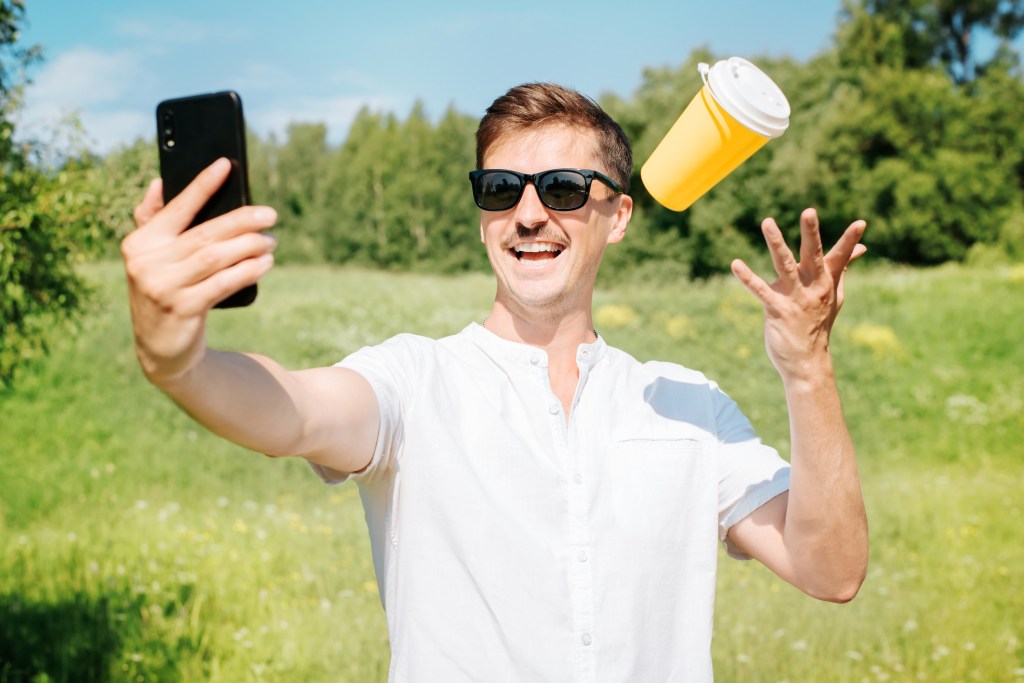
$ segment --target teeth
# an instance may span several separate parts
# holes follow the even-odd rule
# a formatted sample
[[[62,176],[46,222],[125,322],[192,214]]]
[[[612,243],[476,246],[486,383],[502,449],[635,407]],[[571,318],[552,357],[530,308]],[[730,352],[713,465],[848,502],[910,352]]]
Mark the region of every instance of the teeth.
[[[528,242],[517,244],[514,248],[518,253],[529,252],[559,252],[563,250],[562,246],[557,244],[544,242]]]

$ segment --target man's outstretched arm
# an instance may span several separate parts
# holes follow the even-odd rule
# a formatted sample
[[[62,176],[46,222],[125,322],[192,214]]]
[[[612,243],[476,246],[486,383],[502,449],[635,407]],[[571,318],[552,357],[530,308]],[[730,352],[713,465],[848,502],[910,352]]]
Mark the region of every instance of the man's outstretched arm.
[[[146,377],[208,429],[243,446],[272,455],[299,455],[342,472],[358,471],[369,463],[376,441],[379,419],[377,400],[371,386],[357,373],[339,368],[324,368],[290,373],[271,359],[258,355],[216,351],[206,347],[205,334],[206,316],[214,304],[233,292],[259,280],[273,266],[274,239],[262,232],[273,225],[277,214],[268,207],[244,207],[186,230],[196,213],[219,188],[230,171],[230,163],[221,159],[202,172],[182,193],[164,207],[159,180],[153,182],[134,214],[138,228],[122,241],[136,351]]]
[[[782,378],[789,412],[792,448],[790,489],[730,528],[729,540],[786,580],[815,598],[843,603],[855,597],[866,573],[868,553],[867,521],[853,446],[842,412],[829,349],[830,331],[843,301],[843,278],[847,265],[866,250],[859,242],[865,227],[864,221],[854,221],[827,255],[823,253],[816,212],[810,208],[801,214],[801,245],[799,262],[787,246],[775,221],[767,218],[761,226],[779,278],[770,286],[741,261],[733,262],[733,273],[762,302],[765,312],[765,343],[768,354]]]

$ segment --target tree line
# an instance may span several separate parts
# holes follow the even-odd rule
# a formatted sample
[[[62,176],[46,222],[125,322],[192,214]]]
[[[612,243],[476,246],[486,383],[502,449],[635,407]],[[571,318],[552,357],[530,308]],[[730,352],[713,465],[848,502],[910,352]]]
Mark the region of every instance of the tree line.
[[[636,207],[628,238],[608,252],[603,272],[606,281],[642,273],[644,277],[704,277],[725,271],[736,256],[765,264],[758,224],[764,216],[776,216],[795,242],[798,212],[809,205],[819,208],[825,240],[833,240],[856,217],[869,222],[866,241],[873,257],[917,266],[967,260],[989,262],[1024,259],[1024,97],[1020,58],[1011,45],[1024,26],[1024,0],[843,0],[831,46],[807,61],[747,55],[780,85],[792,104],[791,126],[683,214],[662,209],[644,190],[638,169],[701,85],[696,65],[725,57],[699,48],[678,66],[646,69],[636,92],[598,97],[634,143],[636,166],[631,183]],[[419,103],[405,116],[365,109],[358,113],[343,144],[329,145],[324,124],[294,123],[281,138],[249,136],[250,174],[254,200],[277,208],[280,262],[354,263],[381,268],[454,272],[487,269],[466,173],[474,166],[474,119],[451,108],[434,121]],[[102,157],[70,151],[59,164],[43,163],[30,144],[15,145],[11,120],[21,86],[11,73],[38,58],[38,50],[17,45],[17,27],[24,18],[24,0],[0,0],[0,277],[2,284],[0,384],[23,357],[37,355],[40,321],[68,317],[83,293],[73,265],[91,255],[116,252],[118,239],[131,229],[131,209],[157,171],[155,142],[144,139]],[[983,55],[978,39],[983,35],[994,48]]]

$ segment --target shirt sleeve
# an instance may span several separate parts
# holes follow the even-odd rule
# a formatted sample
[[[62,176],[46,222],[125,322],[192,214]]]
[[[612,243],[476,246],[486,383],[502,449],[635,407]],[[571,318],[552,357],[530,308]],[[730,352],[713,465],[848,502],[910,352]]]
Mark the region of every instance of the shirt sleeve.
[[[313,470],[325,483],[334,485],[349,481],[368,483],[381,478],[394,467],[400,456],[404,439],[404,417],[416,392],[416,377],[420,375],[421,356],[417,339],[412,335],[398,335],[379,345],[363,347],[334,365],[353,370],[365,378],[375,393],[379,405],[380,423],[374,452],[367,467],[355,473],[344,473],[322,465],[310,463]]]
[[[775,449],[763,444],[756,435],[749,421],[742,413],[735,402],[716,386],[711,386],[719,446],[719,535],[730,556],[739,559],[750,559],[749,555],[742,552],[728,540],[727,533],[732,526],[772,499],[789,489],[790,466]]]

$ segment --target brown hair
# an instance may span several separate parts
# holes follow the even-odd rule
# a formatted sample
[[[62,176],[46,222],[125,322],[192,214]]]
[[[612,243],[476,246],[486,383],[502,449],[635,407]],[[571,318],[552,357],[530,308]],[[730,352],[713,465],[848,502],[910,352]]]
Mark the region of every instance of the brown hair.
[[[483,168],[483,160],[488,149],[504,136],[533,127],[548,124],[563,125],[595,133],[599,152],[608,167],[609,175],[619,182],[628,194],[632,167],[632,153],[630,143],[621,127],[592,99],[576,91],[551,83],[530,83],[511,88],[492,103],[481,120],[476,135],[476,168]]]

